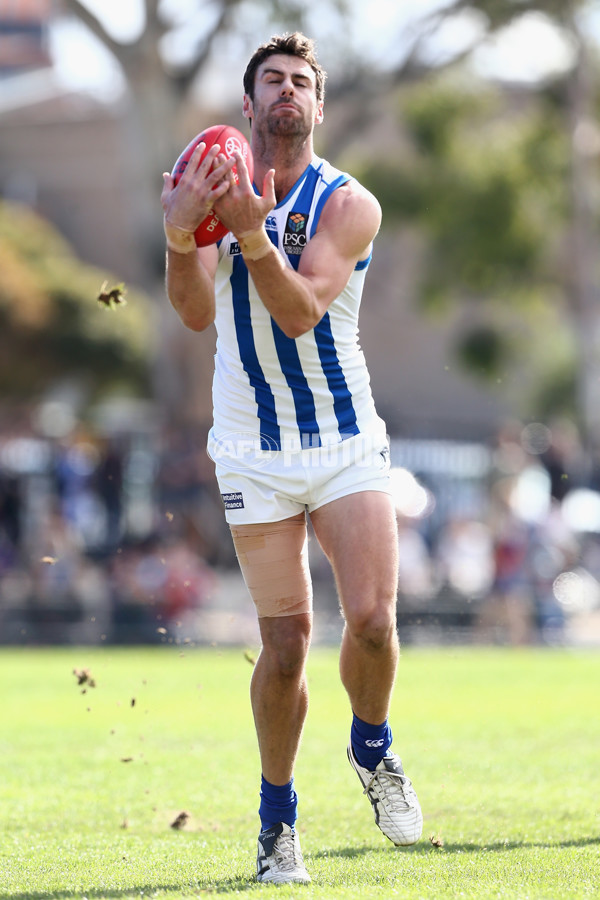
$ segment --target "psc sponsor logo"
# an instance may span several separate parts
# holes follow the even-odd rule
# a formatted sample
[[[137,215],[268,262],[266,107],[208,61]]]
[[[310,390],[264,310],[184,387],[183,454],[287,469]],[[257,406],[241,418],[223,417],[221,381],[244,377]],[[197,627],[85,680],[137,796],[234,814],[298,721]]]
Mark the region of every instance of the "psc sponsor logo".
[[[306,233],[308,221],[308,216],[302,213],[295,212],[291,212],[288,217],[283,238],[283,249],[289,255],[300,255],[307,243],[307,237]]]

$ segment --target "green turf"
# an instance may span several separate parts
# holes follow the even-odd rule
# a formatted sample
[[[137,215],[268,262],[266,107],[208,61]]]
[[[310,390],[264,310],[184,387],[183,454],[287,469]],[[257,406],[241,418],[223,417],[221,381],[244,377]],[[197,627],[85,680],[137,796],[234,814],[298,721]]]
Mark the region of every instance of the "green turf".
[[[296,775],[300,804],[299,828],[312,885],[265,887],[253,883],[258,797],[258,759],[248,698],[251,667],[242,650],[185,649],[170,646],[151,649],[7,649],[0,651],[0,898],[184,898],[275,892],[283,898],[553,898],[597,897],[600,893],[600,654],[559,650],[461,649],[409,649],[403,653],[392,715],[396,745],[418,791],[425,813],[424,837],[415,847],[396,850],[376,829],[369,805],[344,756],[349,717],[346,697],[338,681],[336,652],[315,647],[310,662],[311,707]],[[88,666],[98,685],[82,693],[71,670]],[[169,826],[181,810],[191,815],[184,829]]]

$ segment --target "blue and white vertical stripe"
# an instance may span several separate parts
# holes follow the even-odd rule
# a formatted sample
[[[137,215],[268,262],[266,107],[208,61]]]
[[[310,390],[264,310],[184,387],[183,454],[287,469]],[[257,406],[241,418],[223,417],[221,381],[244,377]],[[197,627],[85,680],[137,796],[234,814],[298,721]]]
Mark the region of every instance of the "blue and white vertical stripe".
[[[255,289],[232,235],[227,235],[220,244],[220,257],[216,280],[217,303],[216,324],[218,336],[213,390],[215,438],[235,432],[259,437],[262,449],[281,449],[291,441],[297,446],[312,447],[338,442],[361,432],[380,433],[386,430],[375,411],[364,358],[357,339],[359,309],[365,275],[370,258],[358,264],[345,288],[313,330],[295,339],[287,337],[267,312]],[[292,267],[297,268],[301,255],[285,254],[283,242],[289,215],[299,214],[305,219],[303,232],[308,240],[314,235],[324,203],[334,190],[350,178],[316,156],[291,191],[272,212],[267,221],[267,229],[271,238]]]

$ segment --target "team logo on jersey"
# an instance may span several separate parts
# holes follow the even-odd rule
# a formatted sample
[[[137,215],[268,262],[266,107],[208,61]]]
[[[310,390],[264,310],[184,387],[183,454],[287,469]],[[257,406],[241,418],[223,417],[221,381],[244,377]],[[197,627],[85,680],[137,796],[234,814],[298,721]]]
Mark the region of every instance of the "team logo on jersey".
[[[267,231],[277,231],[277,221],[275,216],[270,215],[266,217],[265,226]]]
[[[289,255],[300,255],[306,245],[307,241],[306,233],[308,221],[308,216],[302,213],[292,212],[288,216],[283,239],[283,249]]]

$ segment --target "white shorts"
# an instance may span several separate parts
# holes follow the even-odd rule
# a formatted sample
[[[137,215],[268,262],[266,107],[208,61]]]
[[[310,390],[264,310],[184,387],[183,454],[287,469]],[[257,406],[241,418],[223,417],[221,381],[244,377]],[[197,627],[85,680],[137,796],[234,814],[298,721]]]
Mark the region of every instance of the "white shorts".
[[[378,491],[390,494],[390,464],[389,443],[386,435],[359,434],[336,444],[308,449],[289,448],[276,451],[257,450],[255,436],[215,439],[212,429],[209,434],[207,449],[216,466],[216,475],[224,505],[227,523],[237,525],[273,522],[294,516],[305,510],[312,511],[340,497],[363,491]]]

